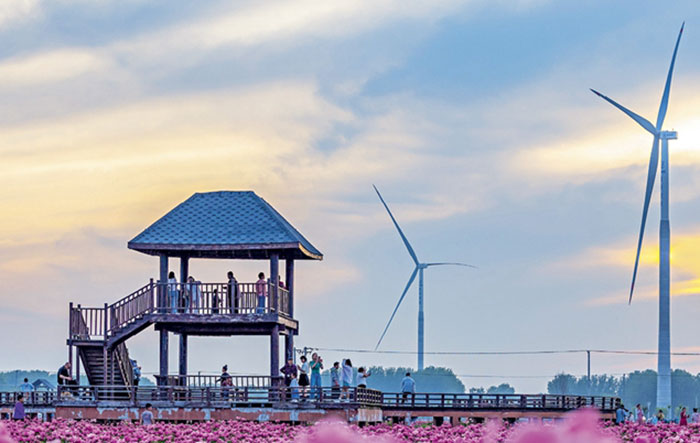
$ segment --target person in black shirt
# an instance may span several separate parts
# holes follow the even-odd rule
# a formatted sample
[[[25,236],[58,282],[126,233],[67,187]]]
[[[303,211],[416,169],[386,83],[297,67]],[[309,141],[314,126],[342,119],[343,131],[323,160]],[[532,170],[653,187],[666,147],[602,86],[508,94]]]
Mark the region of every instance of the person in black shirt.
[[[61,392],[61,386],[76,386],[79,384],[71,377],[71,363],[67,361],[64,365],[59,368],[57,376],[57,382],[59,386],[59,392]],[[62,392],[67,392],[72,395],[75,392],[74,389],[69,388]]]

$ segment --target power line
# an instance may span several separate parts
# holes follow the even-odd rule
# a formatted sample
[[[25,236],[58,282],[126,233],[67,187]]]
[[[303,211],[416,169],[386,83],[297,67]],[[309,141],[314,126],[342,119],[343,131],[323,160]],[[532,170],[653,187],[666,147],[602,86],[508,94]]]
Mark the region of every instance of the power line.
[[[541,350],[519,351],[425,351],[424,354],[431,355],[468,355],[472,356],[495,355],[534,355],[557,354],[593,353],[604,354],[641,355],[658,355],[658,351],[607,350],[603,349],[567,349],[563,350]],[[357,353],[382,354],[416,355],[418,351],[384,350],[354,349],[338,348],[306,347],[307,349],[315,351]],[[670,355],[677,356],[700,356],[700,352],[671,352]]]

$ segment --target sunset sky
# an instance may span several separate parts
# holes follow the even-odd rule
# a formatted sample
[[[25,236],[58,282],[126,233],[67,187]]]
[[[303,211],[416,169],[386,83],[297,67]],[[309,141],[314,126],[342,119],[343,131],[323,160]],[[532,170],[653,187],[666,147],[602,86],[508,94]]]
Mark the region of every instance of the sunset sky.
[[[69,301],[92,307],[118,300],[157,276],[158,259],[126,249],[126,242],[194,192],[253,189],[295,225],[324,255],[324,261],[298,265],[296,311],[301,331],[297,346],[358,349],[373,348],[413,268],[411,260],[371,186],[377,185],[422,261],[465,261],[479,268],[430,268],[426,273],[426,351],[500,351],[554,349],[657,349],[658,181],[651,206],[635,299],[627,304],[652,136],[588,90],[593,87],[654,122],[678,29],[685,20],[665,127],[680,134],[671,144],[672,350],[700,351],[700,90],[700,9],[693,0],[665,4],[649,1],[554,2],[545,0],[438,2],[386,1],[189,2],[128,0],[20,0],[0,4],[0,196],[4,206],[0,223],[0,353],[0,370],[41,368],[54,371],[65,361]],[[468,386],[487,386],[509,380],[519,391],[540,392],[556,372],[585,373],[585,355],[517,356],[428,356],[425,364],[452,367]],[[215,372],[226,362],[236,373],[266,373],[268,339],[240,337],[190,340],[190,371]],[[386,350],[416,350],[417,290],[411,290],[381,347]],[[253,281],[265,262],[193,261],[190,272],[202,281],[222,281],[230,268],[244,281]],[[655,356],[593,355],[592,372],[614,374],[656,367]],[[149,374],[157,371],[157,333],[149,330],[128,341],[129,351]],[[415,355],[327,353],[326,362],[350,356],[359,365],[416,366]],[[672,366],[700,373],[700,357],[673,357]]]

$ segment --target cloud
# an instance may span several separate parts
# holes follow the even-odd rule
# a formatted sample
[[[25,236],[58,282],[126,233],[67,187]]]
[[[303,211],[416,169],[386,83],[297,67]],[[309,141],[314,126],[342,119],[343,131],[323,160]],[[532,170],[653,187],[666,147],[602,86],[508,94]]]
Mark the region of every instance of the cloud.
[[[672,233],[671,242],[671,297],[700,296],[700,231],[686,231],[688,232]],[[633,239],[621,242],[612,245],[591,247],[578,254],[550,265],[547,269],[586,272],[593,270],[616,268],[632,271],[636,252]],[[659,261],[659,253],[658,244],[648,238],[640,254],[640,266],[638,272],[638,283],[640,274],[649,272],[658,267]],[[595,306],[626,303],[628,294],[617,292],[587,300],[586,305]],[[658,287],[654,285],[636,284],[634,300],[655,300],[658,296]]]
[[[52,83],[77,77],[87,74],[114,68],[108,60],[92,51],[80,49],[67,48],[32,55],[7,59],[0,64],[0,85],[7,89],[27,87],[40,84]]]
[[[39,5],[39,0],[13,0],[0,2],[0,29],[16,26],[26,20],[39,14],[40,10]]]

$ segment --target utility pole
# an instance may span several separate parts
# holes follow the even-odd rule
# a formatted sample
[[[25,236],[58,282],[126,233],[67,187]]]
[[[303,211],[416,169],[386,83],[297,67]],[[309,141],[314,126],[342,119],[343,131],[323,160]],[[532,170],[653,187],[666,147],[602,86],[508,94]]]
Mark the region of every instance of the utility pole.
[[[586,350],[587,356],[587,377],[588,393],[590,396],[591,392],[591,352],[590,350]]]

